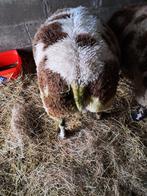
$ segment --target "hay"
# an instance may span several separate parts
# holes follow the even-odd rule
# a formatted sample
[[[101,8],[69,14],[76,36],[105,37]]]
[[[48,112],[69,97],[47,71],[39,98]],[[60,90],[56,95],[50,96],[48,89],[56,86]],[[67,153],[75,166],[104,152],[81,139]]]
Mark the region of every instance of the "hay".
[[[19,195],[38,196],[45,195],[56,196],[60,195],[65,196],[72,195],[83,196],[128,196],[137,195],[143,196],[147,194],[146,165],[146,138],[147,122],[141,122],[137,123],[131,121],[130,116],[131,107],[135,107],[132,94],[132,88],[128,81],[121,80],[112,110],[108,114],[104,116],[103,120],[98,120],[96,114],[76,114],[69,119],[68,127],[77,130],[72,137],[62,141],[57,139],[56,125],[47,115],[42,107],[35,76],[28,76],[22,80],[21,78],[11,82],[0,89],[0,142],[1,146],[0,153],[0,195]]]

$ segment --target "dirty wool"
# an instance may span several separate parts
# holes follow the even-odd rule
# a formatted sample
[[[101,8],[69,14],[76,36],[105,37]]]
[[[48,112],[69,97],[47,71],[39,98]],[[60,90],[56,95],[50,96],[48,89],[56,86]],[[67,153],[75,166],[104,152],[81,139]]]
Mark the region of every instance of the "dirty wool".
[[[146,159],[147,149],[147,121],[133,122],[130,117],[131,109],[137,107],[133,97],[132,90],[133,88],[130,83],[124,79],[120,80],[115,100],[111,110],[104,114],[102,120],[99,120],[97,115],[88,113],[82,114],[77,113],[69,117],[67,126],[70,133],[67,138],[63,140],[59,140],[57,136],[57,129],[56,125],[47,115],[43,108],[39,94],[36,76],[28,76],[25,78],[16,80],[0,87],[0,195],[14,195],[43,196],[47,195],[52,196],[117,196],[145,196],[147,192],[147,163]]]

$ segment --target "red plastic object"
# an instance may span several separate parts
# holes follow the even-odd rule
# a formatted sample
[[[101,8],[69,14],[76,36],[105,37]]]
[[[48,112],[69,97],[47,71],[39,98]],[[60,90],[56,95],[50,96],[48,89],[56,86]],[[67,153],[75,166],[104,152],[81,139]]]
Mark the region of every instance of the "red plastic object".
[[[20,57],[17,51],[18,50],[9,50],[11,51],[0,52],[0,77],[3,77],[9,79],[15,79],[20,75],[22,68],[22,62]]]

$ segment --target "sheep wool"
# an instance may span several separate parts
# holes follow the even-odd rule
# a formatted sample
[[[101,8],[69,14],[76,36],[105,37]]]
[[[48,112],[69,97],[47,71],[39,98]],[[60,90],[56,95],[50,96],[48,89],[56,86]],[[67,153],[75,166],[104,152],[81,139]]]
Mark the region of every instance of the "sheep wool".
[[[119,61],[119,49],[114,35],[110,29],[105,25],[101,23],[100,19],[90,13],[89,9],[82,7],[78,7],[76,8],[70,8],[59,10],[49,17],[45,22],[38,30],[33,40],[33,52],[35,61],[37,68],[37,73],[40,92],[44,107],[49,116],[60,122],[60,128],[62,121],[68,114],[77,110],[80,111],[100,112],[105,110],[110,106],[116,91],[118,81]],[[62,134],[63,132],[63,126],[62,128]]]
[[[136,114],[134,112],[133,115],[133,119],[139,120],[145,117],[145,113],[147,113],[147,5],[130,5],[132,6],[127,6],[123,8],[115,13],[114,14],[109,21],[108,24],[115,34],[118,39],[120,45],[122,57],[121,69],[128,78],[131,79],[134,85],[135,89],[135,95],[137,102],[143,107],[139,109]]]

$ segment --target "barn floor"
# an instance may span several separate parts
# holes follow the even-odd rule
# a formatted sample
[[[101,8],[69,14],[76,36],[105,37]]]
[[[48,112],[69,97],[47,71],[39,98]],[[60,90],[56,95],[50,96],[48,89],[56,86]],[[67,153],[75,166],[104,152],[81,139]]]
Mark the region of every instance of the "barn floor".
[[[15,80],[0,88],[0,195],[12,195],[43,196],[47,195],[52,196],[116,196],[145,196],[147,192],[147,165],[146,161],[147,147],[147,121],[137,122],[132,122],[130,118],[130,113],[131,107],[135,108],[132,93],[132,88],[128,81],[121,80],[118,88],[117,95],[112,110],[99,121],[96,115],[92,114],[76,114],[69,119],[69,127],[75,130],[73,136],[61,141],[57,139],[56,125],[47,115],[42,107],[36,80],[36,76],[30,75],[23,79]]]

